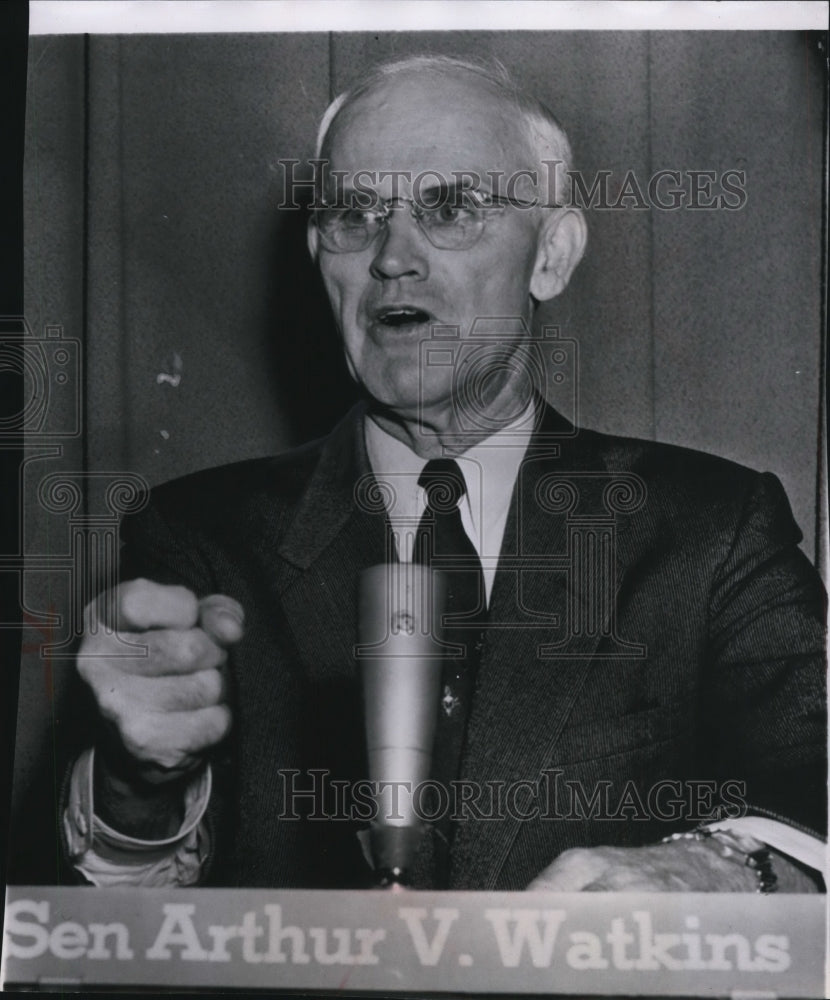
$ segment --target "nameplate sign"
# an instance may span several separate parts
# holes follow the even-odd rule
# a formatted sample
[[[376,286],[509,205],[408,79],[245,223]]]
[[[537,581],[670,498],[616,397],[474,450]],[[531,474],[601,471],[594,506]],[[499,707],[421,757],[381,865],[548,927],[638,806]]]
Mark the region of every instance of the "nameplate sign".
[[[819,896],[729,894],[491,893],[194,889],[183,890],[8,887],[1,972],[4,986],[79,989],[89,986],[255,988],[353,992],[388,991],[503,993],[627,994],[814,997],[824,995],[825,899]]]

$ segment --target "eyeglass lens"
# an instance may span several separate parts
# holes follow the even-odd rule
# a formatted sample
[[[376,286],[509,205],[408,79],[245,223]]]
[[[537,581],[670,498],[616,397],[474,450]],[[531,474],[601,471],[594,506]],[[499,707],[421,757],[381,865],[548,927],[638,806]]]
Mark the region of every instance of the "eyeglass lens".
[[[466,249],[474,244],[483,230],[486,212],[500,206],[487,205],[468,191],[454,191],[448,197],[442,191],[437,198],[433,192],[428,192],[429,196],[418,200],[401,198],[378,203],[368,208],[345,205],[321,208],[316,211],[316,221],[324,246],[335,252],[350,252],[367,248],[388,224],[388,218],[396,205],[408,206],[410,213],[416,220],[421,230],[432,245],[440,249]]]

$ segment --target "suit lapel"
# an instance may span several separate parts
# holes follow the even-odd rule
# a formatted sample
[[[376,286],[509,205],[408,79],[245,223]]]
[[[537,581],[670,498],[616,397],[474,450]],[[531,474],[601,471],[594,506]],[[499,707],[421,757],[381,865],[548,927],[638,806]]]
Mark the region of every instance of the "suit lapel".
[[[579,528],[591,522],[608,526],[606,488],[611,478],[599,448],[597,436],[585,431],[577,434],[554,411],[548,410],[523,462],[513,496],[491,600],[490,617],[460,775],[484,786],[484,782],[538,782],[543,767],[552,766],[554,747],[567,720],[578,707],[578,698],[591,663],[613,626],[613,599],[602,601],[592,589],[594,574],[573,573],[574,563],[579,561]],[[459,825],[453,850],[452,888],[492,888],[521,826],[520,820],[505,818],[490,822],[471,819]],[[612,589],[617,591],[629,558],[625,527],[616,523]],[[490,795],[482,793],[482,803],[490,803]],[[527,808],[519,797],[518,809]]]
[[[387,543],[386,516],[366,454],[363,431],[364,407],[356,407],[327,439],[315,469],[277,552],[291,567],[284,578],[280,600],[301,661],[314,678],[321,681],[327,677],[354,678],[353,649],[356,639],[357,582],[362,568],[385,560]]]
[[[343,530],[349,520],[367,510],[383,513],[382,505],[371,506],[373,480],[365,448],[364,433],[365,406],[359,404],[350,411],[331,433],[323,445],[316,465],[277,551],[280,557],[300,569],[308,569]],[[369,497],[367,503],[356,504],[357,495]]]

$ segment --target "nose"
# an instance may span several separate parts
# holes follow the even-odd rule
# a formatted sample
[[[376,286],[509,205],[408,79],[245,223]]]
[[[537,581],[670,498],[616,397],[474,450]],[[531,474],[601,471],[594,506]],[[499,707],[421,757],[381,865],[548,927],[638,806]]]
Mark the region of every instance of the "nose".
[[[370,271],[373,277],[379,280],[389,280],[407,277],[417,280],[423,280],[428,274],[426,239],[421,232],[417,222],[406,208],[399,207],[390,212],[387,218],[385,230],[378,238],[377,252],[370,266]]]

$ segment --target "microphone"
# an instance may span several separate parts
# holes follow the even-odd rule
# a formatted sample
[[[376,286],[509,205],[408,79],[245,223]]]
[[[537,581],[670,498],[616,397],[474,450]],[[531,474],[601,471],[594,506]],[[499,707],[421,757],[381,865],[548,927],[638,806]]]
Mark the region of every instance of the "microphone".
[[[377,810],[368,832],[378,884],[384,887],[409,884],[410,873],[424,825],[415,808],[412,793],[418,784],[429,779],[441,686],[442,658],[445,647],[437,636],[446,599],[445,575],[420,564],[398,562],[371,566],[362,572],[359,587],[357,660],[361,671],[369,774]]]

